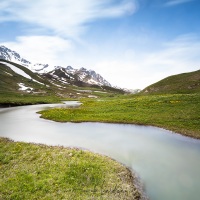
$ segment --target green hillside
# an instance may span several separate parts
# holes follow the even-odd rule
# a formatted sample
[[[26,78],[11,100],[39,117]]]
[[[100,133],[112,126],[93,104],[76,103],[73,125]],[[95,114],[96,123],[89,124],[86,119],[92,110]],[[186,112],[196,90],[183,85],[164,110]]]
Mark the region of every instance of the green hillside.
[[[22,105],[26,104],[47,103],[57,102],[62,99],[66,99],[70,98],[77,99],[85,97],[86,98],[94,98],[114,96],[123,92],[121,90],[105,86],[101,87],[96,85],[83,84],[85,83],[79,81],[76,85],[74,84],[65,84],[59,81],[45,75],[41,75],[36,73],[34,73],[27,68],[12,62],[7,61],[0,59],[0,105]],[[4,63],[12,64],[12,65],[21,70],[26,74],[32,78],[26,78],[18,73],[14,71]]]
[[[82,104],[79,108],[73,109],[57,109],[57,108],[40,112],[42,115],[41,117],[56,121],[67,122],[96,122],[117,123],[151,125],[164,128],[185,135],[196,138],[200,138],[200,119],[199,115],[200,111],[200,70],[194,72],[181,74],[168,77],[144,89],[140,94],[124,95],[118,96],[114,98],[106,98],[102,101],[90,100],[82,100]]]
[[[162,80],[147,87],[143,90],[142,90],[141,94],[164,94],[168,93],[173,94],[194,93],[196,93],[200,92],[200,70],[196,71],[188,73],[184,73],[176,75],[170,76]]]
[[[43,103],[47,103],[56,102],[60,99],[54,94],[53,90],[47,87],[47,81],[43,80],[41,77],[22,66],[7,61],[1,60],[0,61],[10,63],[23,71],[33,79],[29,79],[24,77],[19,74],[16,73],[7,66],[1,63],[0,64],[0,104],[3,105],[21,105],[28,104]],[[25,87],[30,88],[30,89],[24,90],[20,90],[20,88],[19,84],[23,84]],[[33,90],[31,90],[32,87]]]
[[[45,86],[49,83],[43,79],[38,75],[32,72],[28,69],[22,66],[8,61],[2,60],[0,60],[0,61],[9,63],[15,66],[23,71],[33,79],[35,80],[35,81],[28,79],[21,75],[16,73],[10,68],[2,63],[0,63],[0,78],[1,76],[0,83],[0,92],[8,93],[9,92],[16,93],[20,93],[18,83],[23,83],[28,87],[34,88],[36,93],[36,91],[39,92],[39,90],[45,90],[46,93],[47,91],[47,87]]]

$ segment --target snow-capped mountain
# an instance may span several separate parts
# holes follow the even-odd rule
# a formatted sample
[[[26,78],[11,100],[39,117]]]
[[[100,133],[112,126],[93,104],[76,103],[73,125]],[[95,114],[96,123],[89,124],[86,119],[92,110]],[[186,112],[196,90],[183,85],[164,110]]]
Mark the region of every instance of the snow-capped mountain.
[[[103,85],[110,86],[111,88],[111,84],[107,81],[100,75],[98,74],[93,70],[88,70],[82,67],[82,68],[74,70],[75,69],[68,70],[68,73],[71,73],[72,71],[72,74],[76,75],[80,81],[86,82],[90,84],[99,85]]]
[[[70,66],[65,67],[59,66],[51,66],[48,64],[34,64],[31,62],[21,57],[17,52],[13,51],[8,48],[4,46],[0,46],[0,59],[7,60],[21,65],[29,69],[33,72],[39,73],[45,75],[45,73],[48,77],[51,76],[58,81],[60,81],[63,83],[70,84],[74,82],[80,81],[88,84],[95,85],[103,86],[107,86],[111,87],[111,84],[107,81],[100,75],[94,71],[92,70],[88,70],[84,68],[76,69]]]
[[[27,67],[31,64],[30,62],[23,58],[21,58],[21,56],[16,52],[11,50],[4,46],[0,46],[0,59],[2,59],[10,61],[15,63],[20,64]]]
[[[65,67],[56,66],[55,69],[47,73],[46,72],[46,76],[50,77],[50,76],[54,79],[63,83],[70,84],[74,84],[78,82],[83,82],[92,85],[107,86],[111,87],[111,84],[107,81],[100,75],[96,73],[96,72],[92,70],[88,70],[84,68],[76,69],[72,68],[71,66]]]
[[[2,59],[10,61],[21,65],[26,67],[32,71],[35,72],[39,72],[43,73],[47,71],[44,70],[50,65],[46,64],[34,64],[27,60],[21,57],[17,52],[13,51],[8,48],[4,46],[0,46],[0,59]]]

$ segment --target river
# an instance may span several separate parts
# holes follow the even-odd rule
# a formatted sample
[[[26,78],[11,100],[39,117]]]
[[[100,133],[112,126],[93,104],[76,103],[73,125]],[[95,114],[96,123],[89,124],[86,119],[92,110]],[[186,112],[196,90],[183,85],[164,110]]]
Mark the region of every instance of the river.
[[[56,106],[56,104],[50,104],[48,105],[39,105],[25,106],[6,108],[0,108],[0,137],[7,137],[16,141],[21,141],[46,144],[51,145],[59,145],[84,148],[96,152],[107,155],[126,165],[134,170],[140,177],[146,193],[151,200],[200,200],[200,140],[194,139],[179,135],[163,129],[149,126],[128,125],[120,124],[92,123],[59,123],[39,118],[39,114],[35,112],[45,109]],[[68,102],[67,106],[76,106],[76,102]]]

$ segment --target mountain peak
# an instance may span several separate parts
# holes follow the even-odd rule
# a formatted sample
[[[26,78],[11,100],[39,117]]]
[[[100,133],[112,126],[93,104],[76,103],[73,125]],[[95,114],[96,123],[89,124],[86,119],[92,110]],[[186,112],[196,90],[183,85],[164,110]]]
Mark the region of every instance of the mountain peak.
[[[21,58],[21,56],[16,52],[2,45],[0,47],[0,59],[2,59],[14,62],[18,64],[20,64],[27,67],[30,63],[31,64],[30,62],[23,58]]]
[[[74,69],[70,66],[68,66],[64,69],[68,70],[72,70]]]
[[[78,70],[83,71],[87,71],[87,69],[83,67],[82,67]]]
[[[61,77],[58,76],[62,76],[63,80],[66,78],[68,78],[64,81],[69,81],[69,78],[74,81],[75,80],[83,82],[87,84],[94,85],[103,86],[107,86],[111,87],[111,84],[107,81],[100,75],[98,74],[93,70],[87,70],[86,68],[82,67],[79,69],[74,69],[73,67],[69,66],[65,67],[59,66],[54,66],[54,70],[52,72],[53,67],[48,64],[44,64],[38,63],[34,64],[21,57],[18,53],[2,45],[1,47],[0,45],[0,59],[7,60],[21,65],[29,69],[33,72],[35,72],[43,74],[49,74],[55,77],[56,77],[60,80]],[[55,71],[59,69],[61,70],[57,71]]]

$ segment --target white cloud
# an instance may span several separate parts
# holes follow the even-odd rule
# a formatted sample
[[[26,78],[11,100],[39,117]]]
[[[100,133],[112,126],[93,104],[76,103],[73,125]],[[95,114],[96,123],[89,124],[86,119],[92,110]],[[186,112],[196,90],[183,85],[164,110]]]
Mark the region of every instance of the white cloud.
[[[69,40],[63,39],[57,36],[20,36],[22,37],[17,37],[17,38],[16,42],[6,42],[1,44],[4,45],[9,48],[19,53],[23,57],[28,60],[34,63],[47,63],[53,65],[59,64],[61,59],[62,60],[64,59],[61,57],[65,57],[67,53],[73,49],[73,45],[72,44]]]
[[[47,63],[53,65],[57,65],[66,66],[71,65],[76,68],[83,67],[97,71],[99,73],[112,84],[122,87],[135,89],[138,88],[142,89],[147,86],[168,76],[175,74],[192,71],[200,69],[200,59],[199,55],[200,49],[200,45],[199,38],[192,34],[180,36],[172,41],[162,44],[160,48],[156,50],[147,52],[142,51],[138,51],[134,48],[128,49],[119,56],[114,57],[108,52],[104,52],[104,56],[97,52],[95,52],[95,56],[87,53],[83,54],[82,50],[78,53],[76,48],[80,48],[80,46],[76,47],[70,41],[59,37],[43,36],[18,37],[16,42],[2,43],[6,46],[20,53],[24,58],[34,62]],[[113,54],[118,53],[114,51]]]
[[[147,86],[156,82],[168,76],[176,74],[198,70],[200,69],[200,59],[199,55],[200,49],[200,45],[199,38],[191,34],[192,35],[187,35],[181,36],[172,41],[169,42],[162,45],[161,49],[151,52],[147,52],[143,53],[132,50],[131,54],[131,50],[127,50],[128,54],[124,53],[124,55],[128,55],[128,57],[123,55],[119,58],[114,60],[105,60],[98,63],[98,61],[94,67],[94,68],[112,83],[112,84],[128,88],[138,88],[142,89]]]
[[[190,2],[195,0],[170,0],[164,5],[167,6],[173,6],[185,3]]]
[[[58,0],[54,1],[44,0],[36,0],[32,1],[22,0],[1,0],[0,9],[0,21],[18,21],[23,22],[45,28],[57,34],[62,35],[62,37],[71,37],[75,38],[79,36],[85,29],[87,27],[86,24],[94,20],[104,18],[108,18],[117,17],[129,14],[131,14],[136,11],[137,7],[136,0],[122,0],[116,4],[111,0],[83,0],[79,1],[71,0]]]
[[[34,62],[46,63],[54,65],[71,65],[74,67],[81,67],[92,68],[102,75],[113,84],[123,87],[132,88],[143,88],[169,75],[191,71],[199,69],[200,61],[199,53],[200,51],[200,40],[193,35],[187,35],[181,36],[172,41],[159,45],[155,44],[149,52],[147,47],[145,52],[137,48],[138,39],[135,43],[131,37],[132,44],[127,45],[127,52],[123,52],[126,47],[118,48],[109,41],[107,46],[103,45],[97,47],[93,44],[89,44],[85,41],[77,45],[72,38],[77,40],[86,29],[89,23],[99,19],[106,18],[120,17],[125,15],[129,15],[137,11],[137,0],[121,0],[117,1],[111,0],[83,0],[79,1],[71,0],[59,0],[55,1],[43,0],[26,1],[28,0],[1,0],[0,7],[0,22],[7,21],[17,21],[27,23],[30,27],[34,27],[34,35],[32,35],[29,28],[29,36],[21,36],[16,38],[16,41],[3,43],[3,45],[20,53],[24,58]],[[172,6],[188,2],[193,0],[168,0],[165,6]],[[56,36],[47,36],[38,34],[40,29],[45,30],[49,33]],[[151,40],[151,36],[148,35],[148,40]],[[144,36],[142,40],[144,43]],[[138,37],[137,34],[134,38]]]
[[[200,65],[200,60],[199,56],[200,46],[199,38],[192,34],[186,34],[188,35],[183,35],[178,37],[172,41],[170,41],[167,43],[163,44],[163,47],[161,51],[153,53],[146,57],[148,58],[147,62],[155,65],[155,67],[159,65],[165,68],[172,70],[173,72],[178,71],[176,72],[186,71],[190,71],[196,67]]]

